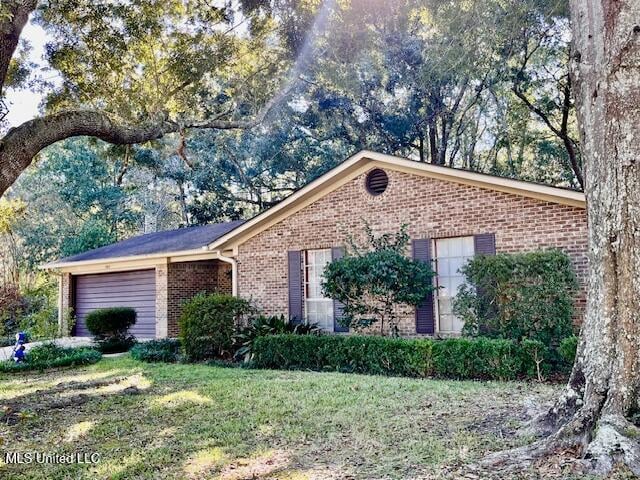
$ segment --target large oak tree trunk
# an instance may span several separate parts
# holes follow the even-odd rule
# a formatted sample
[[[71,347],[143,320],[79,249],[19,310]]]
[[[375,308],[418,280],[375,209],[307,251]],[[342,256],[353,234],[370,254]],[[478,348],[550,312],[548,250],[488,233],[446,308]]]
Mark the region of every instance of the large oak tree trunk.
[[[589,257],[588,301],[575,364],[564,394],[552,409],[536,421],[535,426],[548,436],[532,445],[514,451],[495,454],[486,459],[485,464],[516,464],[531,461],[569,447],[577,447],[586,466],[595,473],[606,473],[619,463],[625,464],[635,475],[640,475],[640,428],[631,421],[639,411],[640,377],[640,0],[571,0],[573,38],[572,67],[584,155],[586,190],[589,225]]]

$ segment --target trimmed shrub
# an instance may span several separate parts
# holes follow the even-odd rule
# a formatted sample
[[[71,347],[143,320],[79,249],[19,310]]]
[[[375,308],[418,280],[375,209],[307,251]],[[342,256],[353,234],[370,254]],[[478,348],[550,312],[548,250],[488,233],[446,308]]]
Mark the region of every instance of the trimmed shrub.
[[[294,323],[286,320],[283,315],[277,316],[262,316],[262,315],[250,320],[248,326],[239,328],[233,339],[235,350],[234,359],[249,361],[251,357],[253,344],[256,338],[260,336],[290,333],[299,335],[318,334],[322,333],[321,329],[315,324]]]
[[[22,363],[16,363],[10,360],[4,362],[0,362],[0,372],[17,372],[31,370],[42,370],[59,367],[89,365],[98,362],[101,358],[101,353],[94,349],[85,347],[79,348],[71,348],[61,347],[52,343],[48,343],[34,347],[27,352],[26,357],[26,361]]]
[[[136,312],[133,308],[127,307],[111,307],[94,310],[87,315],[85,320],[87,328],[93,335],[96,342],[96,348],[103,353],[114,353],[123,352],[129,350],[136,342],[134,336],[127,335],[128,329],[136,323]]]
[[[514,342],[509,340],[481,338],[476,339],[463,338],[441,339],[433,342],[432,350],[433,364],[433,375],[437,377],[461,379],[486,379],[509,380],[517,378],[522,371],[518,345]]]
[[[233,343],[233,336],[243,316],[255,312],[248,301],[230,295],[216,294],[198,294],[184,304],[183,311],[179,321],[179,337],[185,355],[189,361],[198,361],[216,358],[227,358],[231,356]]]
[[[136,313],[134,309],[129,307],[112,307],[110,308],[103,308],[94,310],[87,315],[85,321],[87,328],[97,339],[101,339],[126,334],[130,327],[134,325],[136,321]]]
[[[503,254],[473,257],[461,270],[467,281],[461,286],[454,302],[454,311],[464,322],[464,335],[479,336],[510,339],[518,341],[525,339],[536,340],[556,349],[561,340],[573,334],[574,295],[578,284],[570,259],[565,253],[557,250],[550,250],[518,254]]]
[[[418,377],[433,377],[463,379],[511,380],[528,374],[528,369],[523,366],[521,349],[515,341],[497,339],[452,339],[442,340],[420,339],[398,339],[369,336],[318,336],[276,335],[259,337],[255,339],[253,366],[257,368],[288,369],[301,369],[321,371],[334,371],[384,375]]]
[[[173,363],[178,361],[180,350],[180,341],[177,339],[162,339],[138,343],[130,351],[132,358],[140,361],[151,362],[158,362]]]
[[[137,342],[134,336],[121,335],[109,337],[96,341],[95,348],[104,354],[119,353],[129,351]]]

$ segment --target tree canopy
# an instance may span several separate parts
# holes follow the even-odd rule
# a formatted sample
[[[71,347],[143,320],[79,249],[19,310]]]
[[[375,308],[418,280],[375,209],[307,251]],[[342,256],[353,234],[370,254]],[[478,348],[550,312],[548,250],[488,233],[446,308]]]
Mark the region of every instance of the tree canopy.
[[[262,211],[363,147],[434,163],[563,186],[580,187],[582,176],[568,68],[569,29],[565,2],[558,0],[469,0],[454,2],[435,0],[370,1],[246,0],[231,4],[196,0],[88,2],[11,0],[2,4],[1,24],[3,76],[0,99],[11,89],[28,89],[45,94],[40,115],[20,126],[0,125],[0,190],[35,207],[70,212],[59,238],[73,238],[67,243],[57,240],[43,250],[50,258],[93,246],[140,232],[246,217]],[[28,40],[19,36],[29,17],[47,32],[46,72],[31,63]],[[48,232],[60,231],[53,215],[43,215],[40,228]],[[26,246],[35,240],[36,225],[31,232],[20,232]],[[94,136],[113,145],[86,138],[55,144],[71,136]],[[15,182],[35,157],[36,166]],[[87,192],[106,197],[99,205]],[[81,243],[85,234],[95,240],[90,244]],[[70,184],[59,180],[74,177]]]

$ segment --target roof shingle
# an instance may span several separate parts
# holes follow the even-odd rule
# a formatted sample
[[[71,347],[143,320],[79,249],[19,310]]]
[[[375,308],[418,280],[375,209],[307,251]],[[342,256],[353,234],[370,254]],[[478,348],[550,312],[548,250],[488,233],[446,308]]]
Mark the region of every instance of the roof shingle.
[[[85,261],[153,254],[169,253],[186,250],[198,249],[203,247],[242,224],[245,221],[239,220],[238,221],[183,228],[174,230],[150,233],[137,236],[109,245],[68,257],[59,260],[52,264]]]

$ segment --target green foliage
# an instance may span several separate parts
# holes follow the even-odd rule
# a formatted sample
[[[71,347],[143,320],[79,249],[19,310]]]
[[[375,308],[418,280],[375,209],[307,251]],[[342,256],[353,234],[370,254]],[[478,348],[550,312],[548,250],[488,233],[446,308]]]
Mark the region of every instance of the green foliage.
[[[8,283],[0,286],[0,334],[12,337],[19,331],[27,333],[32,340],[40,340],[51,339],[59,336],[57,301],[57,283],[50,281],[48,277],[40,277],[21,288],[18,284]]]
[[[154,340],[137,343],[131,350],[130,353],[133,359],[148,362],[156,362],[173,363],[178,362],[180,350],[180,341],[177,339],[172,339],[168,339]]]
[[[97,309],[91,312],[86,316],[85,320],[87,328],[93,335],[96,342],[96,348],[103,353],[115,353],[127,351],[135,344],[135,337],[127,335],[128,329],[135,324],[137,315],[135,309],[128,307],[112,307],[108,308]]]
[[[23,318],[20,324],[20,330],[29,332],[34,340],[52,339],[59,336],[58,313],[57,307],[53,305],[47,305],[39,310]]]
[[[4,362],[0,362],[0,372],[17,372],[29,370],[42,370],[59,367],[88,365],[98,362],[101,358],[101,353],[94,349],[90,348],[69,348],[61,347],[52,343],[48,343],[31,348],[26,355],[26,361],[22,363],[16,363],[10,360]]]
[[[202,294],[197,295],[185,303],[179,322],[179,338],[186,357],[191,361],[199,361],[208,359],[229,357],[232,351],[234,333],[239,325],[242,317],[253,312],[253,308],[248,301],[240,298],[222,294]]]
[[[560,355],[566,365],[570,367],[574,365],[578,345],[579,337],[572,335],[562,340],[558,349]]]
[[[135,337],[123,334],[119,334],[114,336],[110,336],[100,340],[96,341],[95,348],[104,354],[108,354],[125,352],[131,349],[137,343]]]
[[[321,334],[321,329],[315,324],[305,324],[303,323],[295,324],[285,319],[284,315],[276,316],[265,316],[261,315],[250,320],[248,325],[240,328],[234,336],[233,340],[236,350],[234,356],[237,359],[243,359],[247,362],[251,358],[253,344],[256,338],[262,336],[284,334],[288,333],[301,335],[316,334]]]
[[[345,256],[330,263],[325,269],[323,287],[324,295],[344,303],[343,317],[339,322],[357,330],[379,323],[380,333],[384,336],[389,330],[397,337],[398,306],[417,306],[433,291],[432,280],[433,273],[428,263],[408,258],[405,254],[409,239],[405,224],[397,234],[375,235],[368,225],[364,225],[368,244],[362,248],[352,241],[352,252],[348,252]]]
[[[577,289],[577,281],[570,259],[565,253],[554,250],[517,254],[502,254],[490,256],[476,256],[462,270],[467,282],[460,288],[454,303],[454,311],[465,323],[463,333],[470,336],[482,335],[492,338],[506,338],[518,341],[525,339],[537,340],[555,349],[561,340],[573,333],[574,295]]]
[[[433,349],[434,376],[446,378],[466,379],[467,378],[508,380],[516,378],[519,374],[523,374],[521,362],[518,353],[518,345],[514,342],[508,340],[481,338],[476,339],[462,338],[454,338],[434,342]]]
[[[254,343],[253,365],[257,368],[298,369],[416,377],[431,377],[461,379],[512,380],[520,377],[537,378],[537,372],[531,369],[531,345],[522,346],[512,340],[480,338],[476,339],[460,338],[442,340],[422,339],[395,339],[376,336],[316,336],[277,335],[257,337]]]
[[[128,307],[111,307],[107,308],[102,308],[94,310],[86,315],[85,322],[88,330],[99,340],[111,337],[120,336],[126,334],[130,327],[134,325],[136,321],[136,313],[135,309]]]

